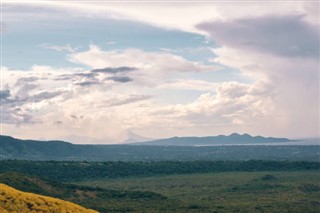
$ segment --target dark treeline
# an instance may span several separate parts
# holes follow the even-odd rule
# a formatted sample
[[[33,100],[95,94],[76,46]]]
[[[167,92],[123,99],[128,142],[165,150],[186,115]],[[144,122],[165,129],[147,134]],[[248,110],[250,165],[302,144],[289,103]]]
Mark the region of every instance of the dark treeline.
[[[296,162],[288,161],[264,161],[260,160],[240,161],[195,161],[191,162],[173,161],[151,162],[98,162],[76,161],[30,161],[8,160],[4,160],[0,162],[1,173],[8,172],[16,172],[33,175],[52,180],[66,182],[105,178],[139,177],[180,174],[204,173],[238,171],[282,171],[309,170],[320,170],[320,162],[312,162],[300,161]]]

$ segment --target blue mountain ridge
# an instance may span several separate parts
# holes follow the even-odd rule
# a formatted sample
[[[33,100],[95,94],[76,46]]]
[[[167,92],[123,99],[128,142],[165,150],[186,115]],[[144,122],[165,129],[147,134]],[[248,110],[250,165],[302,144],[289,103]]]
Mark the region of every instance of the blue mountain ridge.
[[[194,146],[217,145],[228,145],[232,144],[236,145],[243,144],[252,144],[267,143],[271,143],[288,142],[293,141],[286,138],[263,137],[261,136],[252,136],[248,134],[244,134],[242,135],[237,133],[233,133],[227,136],[225,135],[212,136],[202,137],[175,137],[150,141],[138,143],[133,143],[136,145],[150,145],[181,146]]]

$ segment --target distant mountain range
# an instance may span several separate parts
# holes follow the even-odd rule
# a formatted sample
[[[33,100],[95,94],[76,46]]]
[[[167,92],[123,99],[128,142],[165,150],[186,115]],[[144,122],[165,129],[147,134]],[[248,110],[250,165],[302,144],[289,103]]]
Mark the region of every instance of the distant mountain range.
[[[271,143],[287,142],[292,141],[287,138],[278,138],[268,137],[256,136],[254,137],[248,134],[245,134],[241,135],[237,133],[232,133],[232,134],[228,136],[222,135],[217,136],[199,137],[175,137],[164,139],[155,140],[151,141],[138,143],[133,143],[136,145],[140,145],[175,146],[200,146],[221,145],[231,145],[248,144]]]
[[[154,139],[141,136],[131,131],[127,131],[127,139],[121,143],[126,144],[130,144],[140,142],[142,142],[154,140]]]
[[[145,142],[116,145],[93,145],[74,144],[62,141],[46,141],[24,140],[13,138],[14,137],[0,135],[0,159],[37,160],[76,160],[99,161],[151,161],[174,160],[237,160],[260,159],[313,159],[318,156],[317,151],[318,149],[313,146],[296,146],[286,142],[295,142],[285,138],[267,138],[259,136],[253,137],[247,134],[241,135],[235,133],[228,136],[196,137],[176,137]],[[259,144],[262,146],[250,146]],[[277,142],[282,143],[281,147]],[[269,146],[273,144],[277,146]]]

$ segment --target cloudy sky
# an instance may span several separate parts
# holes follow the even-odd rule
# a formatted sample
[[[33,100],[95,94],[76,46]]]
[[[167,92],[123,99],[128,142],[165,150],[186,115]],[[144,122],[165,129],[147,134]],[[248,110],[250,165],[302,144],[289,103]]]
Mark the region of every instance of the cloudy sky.
[[[200,2],[128,1],[121,3],[102,1],[6,1],[2,2],[1,32],[2,36],[1,89],[1,134],[22,138],[43,139],[62,139],[78,143],[119,143],[136,134],[148,138],[160,138],[176,136],[207,136],[236,132],[257,135],[294,138],[319,137],[319,3],[315,1],[252,1]]]

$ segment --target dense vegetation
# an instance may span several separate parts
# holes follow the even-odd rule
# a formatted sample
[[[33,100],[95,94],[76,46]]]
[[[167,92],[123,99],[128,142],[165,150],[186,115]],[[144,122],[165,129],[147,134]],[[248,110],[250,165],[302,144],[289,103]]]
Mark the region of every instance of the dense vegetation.
[[[0,162],[0,181],[17,189],[67,200],[85,207],[102,212],[187,212],[276,212],[319,212],[319,204],[317,200],[320,195],[320,187],[318,179],[320,178],[320,162],[268,161],[195,161],[191,162],[177,161],[155,162],[101,162],[67,161],[29,161],[5,160]]]
[[[316,213],[320,211],[320,207],[318,199],[320,195],[320,183],[319,185],[320,173],[317,171],[291,171],[287,172],[281,171],[269,171],[267,172],[231,172],[200,174],[174,175],[139,178],[104,179],[78,182],[73,183],[77,185],[64,184],[41,179],[36,177],[24,176],[16,173],[2,174],[0,180],[1,181],[5,180],[11,182],[28,191],[33,190],[40,190],[44,193],[63,196],[68,200],[82,205],[87,208],[94,209],[102,213],[106,212],[110,213],[114,212],[155,212],[177,213],[194,212],[265,212],[301,212]],[[101,193],[103,190],[107,191],[122,192],[121,196],[111,196]],[[152,191],[147,193],[157,195],[150,197],[143,195],[145,190]],[[51,213],[53,208],[49,205]],[[17,212],[30,212],[32,211],[19,211]],[[135,193],[137,196],[130,196]]]
[[[65,213],[69,212],[86,213],[93,213],[97,212],[89,209],[86,209],[80,206],[73,203],[54,198],[20,191],[6,185],[0,183],[0,210],[2,213],[11,212],[37,212],[50,213],[57,212],[61,213],[65,212]]]
[[[154,192],[160,193],[167,197],[165,201],[157,204],[146,202],[145,206],[154,210],[148,212],[167,212],[165,213],[184,212],[217,212],[221,213],[226,212],[262,212],[267,213],[280,212],[301,212],[316,213],[320,212],[320,204],[319,200],[320,194],[320,173],[316,171],[294,171],[286,172],[282,171],[278,172],[269,171],[267,172],[229,172],[206,174],[172,175],[168,176],[140,178],[106,179],[82,182],[78,184],[96,186],[118,190],[122,189],[131,190],[150,190]],[[144,207],[131,205],[130,204],[131,212],[146,212]],[[113,212],[121,212],[121,208],[119,205]],[[170,205],[168,201],[174,202],[174,206]],[[164,210],[158,210],[164,207]]]
[[[47,142],[41,141],[21,140],[6,136],[0,136],[0,144],[1,148],[0,155],[1,159],[37,160],[74,160],[81,161],[83,160],[92,161],[178,161],[211,160],[279,160],[304,161],[320,161],[319,154],[319,146],[315,145],[303,146],[296,145],[284,146],[268,146],[264,145],[254,146],[255,145],[239,146],[235,145],[229,146],[208,146],[204,147],[184,146],[170,146],[114,145],[75,145],[70,143],[58,141],[51,141]]]
[[[0,162],[1,173],[12,171],[31,175],[35,175],[57,181],[77,181],[89,179],[110,178],[137,177],[157,176],[162,175],[181,174],[204,173],[235,171],[285,171],[308,170],[320,170],[320,162],[312,162],[274,161],[194,161],[190,162],[178,161],[150,162],[90,162],[68,161],[30,161],[4,160]]]

